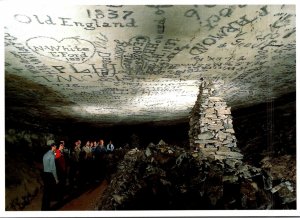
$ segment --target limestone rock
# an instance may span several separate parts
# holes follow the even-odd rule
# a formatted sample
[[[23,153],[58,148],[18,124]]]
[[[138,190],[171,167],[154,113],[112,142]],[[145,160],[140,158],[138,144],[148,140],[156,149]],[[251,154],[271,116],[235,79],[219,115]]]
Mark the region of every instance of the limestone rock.
[[[219,149],[217,148],[201,148],[200,151],[203,152],[215,152]]]
[[[212,124],[208,126],[208,130],[213,130],[218,131],[225,128],[223,127],[225,126],[220,125],[216,125]]]
[[[225,129],[225,132],[231,133],[235,133],[234,129]]]
[[[214,136],[212,133],[207,131],[208,132],[204,132],[198,135],[198,139],[212,139]]]
[[[221,181],[226,182],[234,183],[237,182],[239,178],[237,176],[233,175],[229,175],[227,176],[223,176],[223,180]]]
[[[222,98],[220,97],[209,97],[208,99],[211,101],[218,102],[218,101],[222,101]]]
[[[217,110],[217,114],[218,116],[227,115],[231,114],[230,108],[220,108],[218,109]]]
[[[229,152],[217,151],[216,154],[218,155],[222,155],[228,157],[226,158],[231,158],[242,159],[243,157],[243,155],[241,153],[237,152]]]
[[[219,131],[218,134],[218,138],[221,140],[219,141],[223,141],[227,138],[227,134],[222,131]]]
[[[166,145],[166,143],[161,139],[158,144],[159,145]]]
[[[150,149],[148,147],[145,152],[145,155],[148,157],[152,155],[150,154],[152,154]]]
[[[205,114],[214,114],[215,112],[214,108],[209,108],[205,109]]]
[[[208,140],[196,140],[195,143],[204,144],[210,144],[208,143],[212,144],[215,144],[219,141],[215,140],[211,140],[207,139]]]
[[[224,146],[220,146],[218,149],[218,151],[223,152],[229,152],[232,150],[228,147]]]

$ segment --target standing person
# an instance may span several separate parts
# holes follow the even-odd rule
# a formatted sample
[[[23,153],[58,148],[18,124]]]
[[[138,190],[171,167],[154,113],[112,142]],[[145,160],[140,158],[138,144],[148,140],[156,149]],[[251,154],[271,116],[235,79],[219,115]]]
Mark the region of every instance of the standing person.
[[[96,141],[92,142],[92,144],[91,150],[93,157],[94,155],[95,150],[98,145],[97,141]]]
[[[92,147],[93,142],[87,141],[85,145],[82,147],[82,151],[85,154],[82,161],[82,171],[81,169],[82,174],[83,182],[88,183],[91,181],[91,177],[92,171],[91,173],[92,161]]]
[[[86,152],[85,153],[84,159],[86,160],[88,157],[89,156],[90,156],[92,151],[90,150],[92,149],[90,145],[91,145],[90,141],[87,141],[85,145],[82,147],[82,151]]]
[[[64,141],[60,141],[60,143],[57,150],[56,149],[55,160],[57,170],[57,174],[59,182],[58,184],[57,193],[58,201],[61,202],[62,202],[64,196],[64,192],[66,183],[66,179],[67,171],[66,162],[64,154]]]
[[[75,182],[78,182],[79,164],[80,155],[81,151],[80,144],[81,146],[81,141],[79,140],[77,140],[73,146],[73,147],[70,154],[70,167],[69,178],[69,182],[71,187],[76,188]]]
[[[114,144],[113,146],[111,139],[107,145],[107,148],[106,148],[108,152],[113,152],[114,148]]]
[[[105,174],[105,157],[106,149],[104,144],[104,140],[100,139],[102,140],[99,140],[99,144],[96,147],[94,151],[95,160],[96,168],[96,180],[99,181],[100,181],[100,179],[104,178]]]
[[[59,182],[57,175],[55,161],[55,156],[56,146],[54,142],[54,140],[49,140],[47,143],[48,146],[50,146],[50,150],[45,153],[43,157],[43,173],[44,191],[42,201],[42,206],[41,210],[50,210],[50,205],[52,193],[53,193],[55,189],[55,185]]]
[[[104,140],[100,139],[102,140],[99,140],[99,146],[102,153],[106,153],[106,149],[104,144]]]
[[[97,145],[98,147],[97,141],[95,141],[90,144],[92,144],[91,149],[91,162],[89,172],[91,180],[92,181],[96,181],[97,179],[97,173],[94,173],[97,171],[96,160],[96,151]]]

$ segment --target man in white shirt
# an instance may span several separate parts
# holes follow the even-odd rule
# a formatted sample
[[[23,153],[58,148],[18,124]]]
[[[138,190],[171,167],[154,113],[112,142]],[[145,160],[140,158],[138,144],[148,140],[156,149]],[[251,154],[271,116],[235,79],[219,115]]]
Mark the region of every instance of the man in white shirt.
[[[108,145],[107,143],[107,150],[108,152],[112,152],[114,149],[114,144],[113,146],[111,139]]]

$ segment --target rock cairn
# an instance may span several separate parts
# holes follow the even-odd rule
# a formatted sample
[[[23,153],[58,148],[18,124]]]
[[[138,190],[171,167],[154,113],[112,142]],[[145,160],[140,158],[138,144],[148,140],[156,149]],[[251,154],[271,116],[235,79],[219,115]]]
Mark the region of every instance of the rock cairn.
[[[190,129],[189,133],[190,141],[190,146],[195,147],[198,151],[198,149],[207,155],[214,154],[216,159],[234,158],[238,159],[242,159],[243,155],[238,152],[237,145],[237,141],[235,136],[232,122],[231,109],[221,97],[214,96],[214,90],[211,84],[205,81],[203,81],[200,87],[199,92],[196,103],[191,113],[190,118]]]

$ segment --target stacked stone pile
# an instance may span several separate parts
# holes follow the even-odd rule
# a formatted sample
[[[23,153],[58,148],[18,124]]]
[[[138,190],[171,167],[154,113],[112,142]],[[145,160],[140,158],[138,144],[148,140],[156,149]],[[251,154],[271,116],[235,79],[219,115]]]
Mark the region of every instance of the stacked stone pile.
[[[214,90],[210,84],[204,81],[200,87],[199,95],[196,102],[195,106],[191,112],[190,121],[190,129],[189,133],[190,141],[190,145],[197,148],[206,155],[213,155],[217,159],[222,159],[231,158],[242,159],[243,155],[238,152],[240,151],[236,148],[238,143],[234,134],[235,132],[233,128],[231,113],[231,108],[227,106],[226,102],[220,97],[213,96],[214,94]],[[198,131],[194,130],[198,128]]]
[[[198,103],[197,102],[200,102],[202,93],[202,86],[200,86],[199,91],[196,102],[193,108],[192,109],[190,113],[190,117],[189,124],[191,128],[189,129],[190,143],[190,147],[193,147],[195,143],[196,136],[200,133],[200,104]]]
[[[227,107],[225,102],[219,97],[209,97],[201,103],[200,110],[200,133],[195,141],[201,148],[208,147],[219,147],[223,146],[228,147],[235,147],[237,146],[233,128],[230,107]]]

